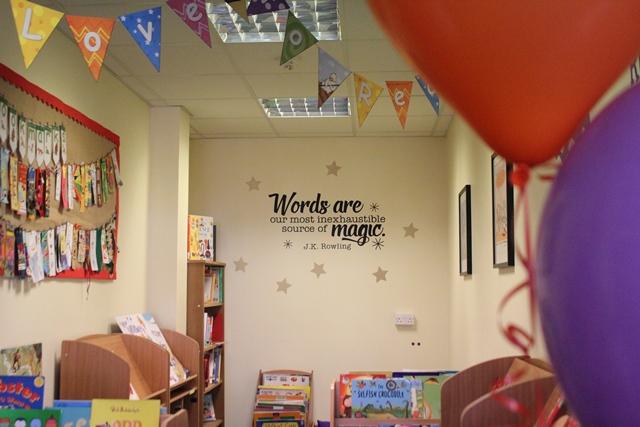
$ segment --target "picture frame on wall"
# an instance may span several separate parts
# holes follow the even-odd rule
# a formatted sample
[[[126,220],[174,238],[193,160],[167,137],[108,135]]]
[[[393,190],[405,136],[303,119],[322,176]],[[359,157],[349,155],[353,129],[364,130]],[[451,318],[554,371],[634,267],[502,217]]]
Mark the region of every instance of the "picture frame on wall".
[[[462,276],[467,276],[472,274],[472,238],[471,233],[472,229],[471,224],[471,186],[467,184],[463,188],[458,194],[459,216],[459,274]]]
[[[515,266],[514,231],[514,192],[510,177],[513,167],[511,163],[494,153],[491,158],[492,196],[493,268],[500,268]]]

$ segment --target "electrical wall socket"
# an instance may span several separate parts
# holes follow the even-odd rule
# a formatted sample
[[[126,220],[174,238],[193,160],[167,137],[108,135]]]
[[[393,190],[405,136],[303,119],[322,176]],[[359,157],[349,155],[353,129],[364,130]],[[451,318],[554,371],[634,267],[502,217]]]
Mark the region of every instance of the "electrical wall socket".
[[[398,326],[411,326],[415,325],[415,315],[411,313],[395,313],[395,325]]]

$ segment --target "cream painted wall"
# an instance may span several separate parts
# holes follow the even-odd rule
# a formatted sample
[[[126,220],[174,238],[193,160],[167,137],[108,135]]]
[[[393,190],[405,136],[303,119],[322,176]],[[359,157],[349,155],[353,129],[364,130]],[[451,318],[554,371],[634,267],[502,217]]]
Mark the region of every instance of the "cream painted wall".
[[[352,370],[394,370],[402,368],[445,368],[449,366],[449,301],[448,180],[445,142],[437,138],[352,138],[308,139],[293,138],[276,140],[236,140],[192,141],[190,173],[190,213],[212,215],[218,227],[218,259],[227,262],[226,305],[226,384],[227,424],[234,426],[249,425],[258,369],[289,368],[315,370],[315,419],[328,419],[330,382],[340,373]],[[379,203],[386,218],[384,249],[376,251],[370,246],[353,248],[351,252],[324,251],[308,252],[300,248],[307,241],[324,240],[321,235],[284,235],[268,220],[274,213],[270,192],[293,192],[313,199],[319,191],[328,199],[347,198]],[[418,327],[408,330],[396,329],[393,316],[395,311],[414,312]],[[277,292],[276,282],[285,279],[293,285],[287,295]],[[377,283],[373,274],[379,266],[388,271],[386,282]],[[341,168],[337,176],[328,176],[326,166],[335,160]],[[412,223],[419,229],[413,238],[404,236],[404,227]],[[311,271],[315,263],[323,264],[327,273],[317,278]],[[235,271],[234,262],[241,257],[247,262],[246,272]],[[259,191],[250,191],[247,183],[253,176],[261,182]],[[287,238],[294,242],[294,248],[286,250],[282,245]],[[410,346],[412,342],[421,341],[421,346]]]
[[[0,348],[36,342],[43,342],[44,374],[47,378],[46,397],[48,402],[53,398],[54,360],[59,357],[61,341],[92,333],[107,333],[115,315],[143,310],[145,306],[146,282],[148,191],[149,177],[148,106],[105,69],[98,83],[93,80],[76,45],[57,30],[29,69],[25,71],[8,2],[0,4],[0,61],[121,136],[121,171],[125,185],[121,187],[120,200],[118,279],[112,282],[46,281],[37,286],[6,280],[0,282]]]

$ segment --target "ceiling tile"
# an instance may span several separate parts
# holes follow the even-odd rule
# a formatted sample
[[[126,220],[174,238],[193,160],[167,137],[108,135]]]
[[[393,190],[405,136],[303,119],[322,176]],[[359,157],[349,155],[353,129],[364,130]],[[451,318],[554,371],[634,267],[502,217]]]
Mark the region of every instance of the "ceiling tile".
[[[351,117],[328,117],[326,118],[274,118],[270,119],[272,125],[278,133],[283,136],[287,136],[305,134],[321,134],[326,133],[328,129],[335,134],[352,134],[352,122]]]
[[[359,127],[356,133],[360,134],[367,133],[367,134],[376,133],[384,134],[389,132],[400,133],[418,133],[422,135],[430,135],[436,121],[436,116],[421,116],[409,117],[406,124],[405,130],[403,130],[398,119],[395,115],[393,116],[379,116],[372,120],[367,120],[360,129]]]
[[[235,98],[250,97],[251,95],[247,89],[241,77],[237,75],[217,75],[174,77],[168,76],[155,75],[142,77],[140,79],[163,98],[169,101],[172,99],[204,99],[227,98]]]
[[[231,118],[227,119],[209,118],[196,118],[191,120],[191,126],[198,132],[204,136],[217,135],[231,136],[252,135],[267,135],[265,134],[275,135],[266,117],[261,118]]]
[[[385,35],[378,25],[371,11],[365,1],[356,1],[351,0],[340,2],[341,31],[343,40],[374,39],[386,39]]]
[[[351,69],[356,72],[365,71],[411,71],[412,69],[398,53],[388,40],[353,40],[344,42],[346,45]]]
[[[250,98],[243,98],[241,99],[220,99],[200,100],[178,99],[171,99],[174,104],[184,106],[191,114],[195,118],[226,118],[265,117],[264,111],[260,106],[257,100]]]
[[[143,82],[137,78],[133,76],[121,76],[120,80],[143,99],[147,101],[154,100],[162,98],[148,86]]]

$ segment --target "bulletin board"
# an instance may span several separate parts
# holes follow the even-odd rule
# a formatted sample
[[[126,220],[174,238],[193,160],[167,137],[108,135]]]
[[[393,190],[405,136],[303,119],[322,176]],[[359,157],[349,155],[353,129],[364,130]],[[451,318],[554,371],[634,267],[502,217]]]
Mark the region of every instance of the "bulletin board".
[[[101,206],[96,205],[88,206],[81,211],[76,200],[75,209],[64,209],[54,197],[55,185],[51,185],[48,192],[50,200],[49,216],[31,219],[23,215],[18,215],[6,205],[0,205],[0,212],[3,220],[12,225],[30,231],[40,231],[50,229],[65,223],[77,224],[83,230],[101,229],[106,223],[112,225],[113,246],[111,267],[102,266],[101,270],[96,272],[86,263],[58,273],[52,279],[84,279],[113,280],[117,277],[116,270],[118,247],[117,242],[119,203],[119,187],[121,183],[119,172],[120,158],[119,149],[120,137],[43,89],[27,80],[0,62],[0,95],[11,108],[26,118],[43,125],[62,125],[66,131],[67,147],[67,164],[91,164],[106,158],[118,160],[112,163],[117,171],[117,181],[112,193],[103,199]],[[111,154],[115,149],[115,156]]]

